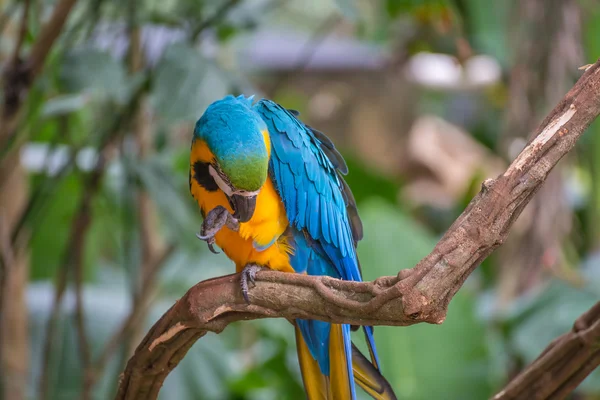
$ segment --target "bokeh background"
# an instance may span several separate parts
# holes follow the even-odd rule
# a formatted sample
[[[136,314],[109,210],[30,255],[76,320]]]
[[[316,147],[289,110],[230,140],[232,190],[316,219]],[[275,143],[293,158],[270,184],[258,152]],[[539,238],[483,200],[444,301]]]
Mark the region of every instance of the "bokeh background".
[[[77,3],[44,68],[29,92],[15,138],[0,150],[0,158],[15,157],[0,172],[0,236],[3,254],[0,276],[7,277],[7,267],[21,272],[1,281],[2,313],[11,317],[0,342],[4,398],[57,399],[112,399],[122,367],[151,324],[197,281],[234,271],[226,256],[212,254],[195,236],[201,225],[200,213],[188,192],[188,154],[193,125],[209,104],[228,93],[267,97],[301,112],[302,120],[331,136],[348,161],[350,172],[347,179],[356,197],[366,234],[358,249],[366,280],[411,267],[426,255],[479,188],[483,179],[499,175],[526,142],[529,134],[581,74],[580,67],[600,57],[600,3],[595,0],[336,0],[90,0]],[[554,172],[515,225],[507,242],[478,268],[452,302],[443,326],[380,327],[375,331],[384,372],[400,399],[485,399],[492,395],[600,297],[600,125],[595,124]],[[210,334],[197,342],[164,384],[162,399],[303,399],[292,328],[284,319],[235,323],[219,335]],[[35,41],[55,2],[47,0],[0,0],[0,64],[10,61],[26,3],[29,8],[24,49]],[[600,399],[600,375],[596,371],[574,393],[573,399]]]

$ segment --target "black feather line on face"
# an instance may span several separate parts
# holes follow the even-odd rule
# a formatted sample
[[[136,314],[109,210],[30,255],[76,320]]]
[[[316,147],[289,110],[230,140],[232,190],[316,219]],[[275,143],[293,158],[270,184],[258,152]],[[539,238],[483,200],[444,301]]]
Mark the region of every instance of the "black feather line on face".
[[[209,174],[209,163],[205,163],[200,161],[196,161],[193,165],[194,172],[193,177],[199,185],[205,189],[210,192],[217,191],[219,188],[213,177]]]

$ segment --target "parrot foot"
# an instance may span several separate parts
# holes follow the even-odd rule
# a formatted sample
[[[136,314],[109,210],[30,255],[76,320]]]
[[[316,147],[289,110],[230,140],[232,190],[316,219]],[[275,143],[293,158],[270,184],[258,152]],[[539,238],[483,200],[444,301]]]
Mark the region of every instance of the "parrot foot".
[[[201,240],[206,241],[210,251],[215,254],[220,253],[214,249],[215,240],[214,236],[225,226],[235,231],[239,231],[239,222],[222,206],[217,206],[208,213],[204,219],[200,233],[195,234]]]
[[[264,269],[264,268],[256,264],[249,264],[244,267],[241,273],[240,279],[240,283],[243,297],[248,304],[250,304],[250,300],[248,296],[248,291],[249,287],[248,282],[252,283],[254,286],[255,282],[256,274],[260,271]]]

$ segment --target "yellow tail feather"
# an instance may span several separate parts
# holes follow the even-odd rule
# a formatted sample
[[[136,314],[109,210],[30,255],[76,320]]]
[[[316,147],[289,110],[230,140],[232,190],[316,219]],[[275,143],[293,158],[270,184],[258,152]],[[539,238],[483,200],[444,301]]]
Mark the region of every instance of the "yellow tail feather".
[[[354,383],[349,381],[341,325],[332,324],[330,336],[330,346],[329,350],[330,360],[330,377],[323,375],[316,360],[312,357],[299,329],[296,325],[295,327],[298,357],[303,381],[308,400],[344,400],[351,399],[350,385]],[[397,400],[392,388],[376,367],[352,344],[352,357],[354,381],[366,392],[376,400]]]
[[[333,395],[330,400],[352,399],[351,389],[351,385],[354,385],[348,372],[348,361],[345,349],[342,329],[342,325],[338,324],[332,324],[330,332],[329,352],[330,366],[330,373],[331,391]]]
[[[318,364],[311,354],[303,338],[300,330],[296,324],[295,329],[296,339],[298,358],[301,370],[301,374],[308,400],[328,400],[329,385],[328,378],[321,373]]]
[[[398,400],[393,390],[390,385],[380,372],[353,344],[352,347],[353,374],[356,382],[360,387],[372,397],[377,400]]]

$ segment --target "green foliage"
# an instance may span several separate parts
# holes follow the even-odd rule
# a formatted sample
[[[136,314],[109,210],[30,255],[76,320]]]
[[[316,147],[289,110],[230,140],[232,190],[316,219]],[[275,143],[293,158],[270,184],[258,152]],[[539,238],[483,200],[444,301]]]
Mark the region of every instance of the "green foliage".
[[[359,204],[365,200],[374,197],[387,200],[391,204],[396,204],[399,185],[391,179],[376,172],[365,165],[354,156],[345,153],[344,157],[348,166],[349,172],[344,178],[352,189],[355,199]]]
[[[464,37],[476,53],[492,54],[505,68],[511,66],[507,38],[510,28],[506,23],[510,2],[426,0],[386,0],[374,3],[359,0],[309,1],[300,10],[274,2],[238,2],[223,17],[210,21],[228,1],[146,0],[131,8],[124,3],[100,1],[76,10],[77,23],[48,62],[46,71],[29,93],[25,121],[13,143],[26,142],[94,147],[108,140],[106,172],[92,204],[90,229],[85,239],[85,323],[95,359],[129,312],[141,265],[141,250],[138,193],[147,192],[157,210],[159,235],[176,248],[158,275],[156,297],[139,332],[145,332],[193,283],[235,270],[224,254],[214,255],[194,236],[200,227],[200,214],[188,191],[189,147],[192,125],[209,104],[229,92],[259,95],[285,74],[277,69],[251,78],[243,60],[232,56],[248,45],[248,33],[258,25],[268,27],[315,26],[331,12],[341,14],[367,37],[393,52],[407,37],[406,54],[419,50],[453,52],[456,37]],[[600,261],[588,251],[597,248],[600,237],[600,134],[584,137],[578,169],[586,175],[583,199],[578,205],[579,257],[588,260],[575,270],[584,277],[580,287],[556,279],[509,304],[507,310],[497,311],[495,289],[501,260],[490,257],[452,301],[443,326],[376,327],[376,335],[383,371],[401,399],[488,399],[506,380],[511,366],[532,361],[550,340],[571,328],[574,319],[600,297]],[[303,399],[304,394],[297,364],[292,326],[285,320],[262,320],[231,325],[222,334],[203,337],[169,376],[161,393],[161,399]],[[427,209],[414,213],[398,201],[403,181],[412,177],[386,176],[360,159],[360,149],[346,149],[350,174],[345,178],[354,191],[366,234],[358,249],[365,279],[369,280],[412,267],[435,246],[436,235],[445,230],[472,195],[466,190],[453,210]],[[30,176],[31,191],[40,195],[25,224],[30,233],[30,284],[26,292],[30,312],[31,374],[28,397],[37,398],[46,333],[58,272],[71,252],[69,235],[83,196],[83,184],[90,174],[71,165],[59,177],[41,173]],[[80,398],[83,376],[74,319],[74,295],[71,283],[64,298],[50,350],[50,399]],[[144,50],[158,56],[157,62],[132,75],[128,56],[93,48],[97,28],[118,24],[126,36],[131,21],[141,25],[175,29],[183,40],[157,49],[144,41]],[[477,94],[479,119],[468,129],[477,142],[494,152],[501,124],[507,85],[501,83],[489,93]],[[132,97],[148,77],[149,84],[142,96],[150,111],[144,114],[152,135],[150,156],[140,159],[134,133]],[[277,92],[275,100],[310,117],[314,98],[311,78]],[[112,398],[127,350],[121,347],[111,357],[95,388],[94,399]],[[583,31],[589,63],[600,54],[600,13],[594,8],[583,8],[587,18]],[[454,94],[436,92],[418,96],[417,111],[448,116]],[[600,391],[600,373],[594,374],[581,385],[581,393],[597,396]],[[288,74],[310,74],[336,82],[343,74],[308,69]],[[27,46],[39,32],[39,19],[34,17],[26,39]],[[185,36],[208,21],[197,42]],[[485,177],[473,170],[471,192]],[[593,124],[589,133],[599,133],[600,125]],[[354,101],[363,93],[348,91]],[[10,50],[2,36],[1,51]]]
[[[385,3],[386,10],[389,16],[393,18],[397,17],[403,14],[410,14],[416,11],[438,12],[447,7],[449,2],[446,0],[386,0]]]
[[[167,124],[182,121],[195,121],[204,110],[214,99],[223,97],[228,91],[227,83],[223,79],[217,69],[194,48],[185,44],[177,44],[168,48],[157,68],[154,90],[152,96],[152,102],[154,107]]]
[[[78,93],[83,92],[118,102],[122,102],[127,98],[130,81],[127,77],[125,68],[122,63],[113,58],[109,53],[97,50],[84,48],[74,50],[67,55],[61,66],[60,79],[66,90],[73,93]]]
[[[65,262],[67,254],[65,252],[70,231],[70,224],[77,209],[81,195],[81,184],[74,175],[58,183],[52,194],[47,200],[47,208],[43,216],[36,221],[31,240],[33,251],[31,257],[31,279],[48,279],[55,276],[58,268]]]

